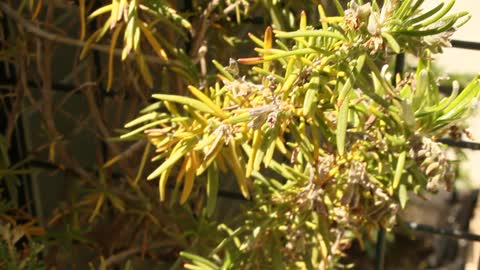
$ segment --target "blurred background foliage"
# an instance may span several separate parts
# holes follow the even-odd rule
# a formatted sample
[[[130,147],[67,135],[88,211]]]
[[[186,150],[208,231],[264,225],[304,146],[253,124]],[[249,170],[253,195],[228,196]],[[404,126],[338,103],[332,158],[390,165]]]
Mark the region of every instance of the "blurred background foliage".
[[[227,223],[234,228],[243,222],[242,213],[246,213],[252,221],[264,221],[269,211],[247,212],[255,204],[239,195],[235,177],[223,175],[225,180],[219,188],[215,211],[207,214],[203,208],[208,203],[205,188],[208,177],[200,178],[190,194],[193,200],[178,202],[179,186],[167,185],[169,196],[165,203],[160,201],[157,181],[144,181],[156,167],[149,160],[155,151],[145,137],[118,138],[129,131],[124,125],[137,117],[139,111],[153,103],[152,94],[189,95],[188,84],[202,88],[215,85],[218,80],[217,69],[227,68],[231,57],[251,57],[257,54],[248,36],[263,38],[267,25],[284,32],[297,30],[302,10],[308,15],[308,24],[315,29],[322,27],[317,5],[323,4],[328,15],[337,16],[347,7],[346,1],[213,0],[209,1],[145,0],[8,0],[0,2],[1,27],[0,32],[0,100],[1,104],[0,171],[1,186],[0,215],[0,268],[11,269],[135,269],[181,269],[185,262],[196,262],[189,269],[219,269],[217,265],[193,254],[207,255],[227,236],[227,244],[235,248],[237,231],[218,224]],[[287,215],[291,197],[277,207],[278,213]],[[366,232],[364,249],[370,250],[375,237]],[[238,74],[252,75],[251,67],[240,64]],[[268,205],[269,197],[259,198],[256,203]],[[266,254],[275,254],[274,242]],[[260,184],[257,189],[269,189]]]

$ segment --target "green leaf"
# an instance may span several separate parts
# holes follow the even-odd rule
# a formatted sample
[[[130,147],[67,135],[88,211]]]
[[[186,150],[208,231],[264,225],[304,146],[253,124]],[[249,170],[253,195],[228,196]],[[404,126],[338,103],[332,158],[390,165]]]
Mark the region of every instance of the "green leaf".
[[[404,151],[400,153],[400,154],[397,161],[397,164],[394,177],[393,184],[392,186],[394,190],[399,186],[401,178],[403,174],[407,152],[405,151]]]
[[[140,127],[134,130],[120,136],[121,139],[123,139],[131,137],[150,128],[157,126],[161,124],[166,123],[170,121],[170,119],[166,118],[165,119],[161,119],[147,124]]]
[[[157,110],[161,108],[163,103],[162,101],[157,101],[159,102],[155,102],[142,109],[140,112],[142,114],[149,113],[153,111]]]
[[[339,109],[337,120],[336,138],[337,142],[337,147],[339,155],[342,156],[344,155],[345,147],[346,134],[348,122],[349,108],[349,95],[347,95],[343,101]]]
[[[427,69],[422,69],[416,79],[416,87],[413,98],[412,103],[412,107],[415,112],[419,110],[425,102],[429,82],[429,75]]]
[[[405,184],[400,184],[398,193],[400,204],[402,209],[404,209],[408,200],[408,193],[407,188]]]
[[[427,12],[423,13],[423,14],[416,17],[406,22],[407,25],[416,24],[414,23],[420,22],[432,16],[436,13],[444,6],[444,2],[440,2],[439,4]]]
[[[421,117],[429,113],[442,111],[443,110],[447,108],[455,99],[458,95],[459,91],[459,86],[458,81],[454,81],[452,87],[452,92],[450,96],[442,99],[438,104],[426,107],[426,108],[416,116]]]
[[[473,100],[479,96],[480,92],[480,82],[477,76],[455,99],[451,104],[444,109],[443,114],[438,120],[443,121],[456,118],[461,116],[464,111],[470,107]]]
[[[134,181],[134,184],[137,184],[141,177],[149,154],[152,144],[148,142],[147,141],[142,158],[140,164],[139,163],[137,174]]]
[[[326,30],[298,30],[296,31],[289,32],[275,31],[275,33],[277,38],[287,38],[308,37],[327,37],[334,38],[340,40],[345,40],[346,38],[342,35],[339,33]]]
[[[416,29],[408,30],[404,30],[396,31],[395,33],[397,34],[401,34],[411,36],[426,36],[439,34],[449,30],[453,28],[456,22],[455,18],[447,21],[442,25],[438,27],[425,30],[414,30]]]
[[[395,14],[395,17],[401,19],[403,19],[404,15],[411,9],[411,4],[413,0],[404,0],[406,1],[402,1],[399,8],[397,10]]]
[[[234,76],[227,71],[218,61],[214,60],[212,60],[212,62],[219,72],[230,81],[234,81],[235,80]]]
[[[157,116],[162,115],[156,112],[150,112],[152,113],[145,114],[131,121],[124,125],[125,128],[129,128],[131,127],[147,121],[152,120],[157,118]]]
[[[407,13],[405,13],[409,16],[410,16],[415,13],[418,9],[419,8],[420,8],[425,0],[417,0],[414,5],[411,8],[407,8]]]
[[[401,50],[400,46],[393,36],[389,33],[385,32],[382,32],[382,36],[386,39],[387,42],[395,53],[399,54]]]
[[[100,7],[89,15],[88,18],[90,20],[100,15],[111,11],[112,9],[112,4],[111,4]]]
[[[454,100],[451,104],[445,108],[446,112],[450,111],[458,107],[463,107],[467,104],[471,102],[469,101],[478,94],[478,89],[480,81],[480,79],[479,81],[480,76],[476,76],[478,77],[474,78]]]
[[[339,1],[340,0],[334,0],[334,3],[338,13],[339,13],[340,16],[344,16],[344,9]]]
[[[182,251],[180,252],[180,256],[186,259],[188,259],[190,260],[197,265],[205,267],[206,268],[200,268],[198,269],[209,270],[219,270],[219,267],[210,261],[202,257],[188,252]]]
[[[311,88],[307,90],[304,101],[303,108],[303,115],[309,115],[315,108],[318,100],[317,99],[317,90],[312,88]]]
[[[194,86],[188,86],[188,88],[192,93],[192,94],[200,100],[212,110],[215,114],[215,115],[224,119],[228,117],[228,115],[216,104],[206,95]]]
[[[346,97],[350,92],[352,89],[351,79],[349,78],[348,78],[340,91],[337,103],[337,105],[341,106],[343,103]]]
[[[436,15],[431,17],[427,20],[423,21],[420,25],[423,27],[427,26],[438,21],[452,9],[453,5],[455,2],[455,0],[451,0],[440,12],[436,13]]]

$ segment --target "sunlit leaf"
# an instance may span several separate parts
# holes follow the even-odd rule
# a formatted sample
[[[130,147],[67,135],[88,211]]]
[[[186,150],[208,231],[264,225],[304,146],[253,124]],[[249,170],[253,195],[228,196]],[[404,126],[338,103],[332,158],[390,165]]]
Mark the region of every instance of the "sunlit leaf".
[[[207,216],[210,217],[212,216],[215,210],[216,206],[219,186],[219,172],[217,167],[215,163],[213,165],[209,167],[207,177],[207,187],[206,191],[207,197],[207,204],[206,206]]]
[[[191,141],[182,141],[181,146],[176,149],[172,150],[172,151],[169,157],[156,169],[146,178],[149,180],[153,179],[157,177],[167,169],[171,167],[188,152],[193,148],[193,142]]]
[[[160,100],[174,102],[186,105],[191,107],[202,112],[208,113],[215,114],[215,113],[209,106],[202,102],[195,99],[182,96],[175,95],[155,94],[152,97]]]

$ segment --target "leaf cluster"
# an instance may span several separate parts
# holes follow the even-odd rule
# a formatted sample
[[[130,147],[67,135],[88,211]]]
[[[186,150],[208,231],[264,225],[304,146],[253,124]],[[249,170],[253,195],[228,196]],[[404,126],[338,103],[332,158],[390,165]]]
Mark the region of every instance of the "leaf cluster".
[[[321,24],[320,29],[308,25],[306,13],[301,14],[298,30],[288,32],[266,28],[263,40],[250,35],[259,56],[231,60],[227,67],[213,61],[218,70],[219,82],[202,90],[189,85],[191,97],[155,93],[152,98],[160,100],[141,111],[143,115],[129,123],[126,127],[139,126],[123,138],[145,133],[158,154],[151,161],[160,161],[160,166],[149,175],[148,179],[158,179],[161,200],[165,200],[167,183],[174,175],[176,189],[183,188],[179,200],[181,204],[186,202],[197,179],[207,177],[207,212],[212,213],[216,194],[211,194],[222,184],[219,175],[232,172],[244,197],[253,200],[255,207],[246,213],[243,225],[234,230],[210,255],[224,269],[259,268],[269,264],[307,269],[335,267],[348,233],[360,236],[360,228],[393,227],[398,209],[405,206],[409,190],[421,195],[425,190],[434,191],[441,186],[450,189],[454,177],[443,147],[434,140],[446,133],[449,127],[465,117],[480,93],[480,82],[477,76],[460,93],[458,83],[453,82],[453,95],[442,98],[431,70],[431,55],[447,45],[452,30],[462,24],[468,15],[463,12],[447,15],[455,2],[442,3],[430,10],[423,10],[422,1],[390,1],[380,7],[375,3],[350,2],[350,7],[338,17],[326,17],[322,6],[318,7]],[[420,59],[416,72],[409,74],[393,74],[389,64],[394,55],[405,52],[417,55]],[[198,268],[221,269],[185,252],[184,257],[192,259]],[[252,65],[247,76],[240,76],[238,64]]]

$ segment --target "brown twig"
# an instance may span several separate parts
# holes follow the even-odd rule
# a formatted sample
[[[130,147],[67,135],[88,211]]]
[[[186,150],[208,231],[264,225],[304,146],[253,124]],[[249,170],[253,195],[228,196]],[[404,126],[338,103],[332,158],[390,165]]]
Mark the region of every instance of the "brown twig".
[[[218,0],[212,0],[202,14],[200,20],[198,29],[194,32],[194,37],[192,43],[192,47],[190,53],[190,55],[194,61],[194,63],[198,62],[200,60],[201,54],[200,48],[202,47],[202,44],[204,44],[206,31],[207,31],[207,27],[209,22],[209,17],[212,11],[219,5],[220,1]]]
[[[131,248],[118,253],[113,255],[109,257],[105,260],[105,265],[107,268],[111,266],[119,263],[131,256],[144,251],[144,247],[134,247],[136,248]],[[154,249],[163,247],[168,246],[175,246],[176,243],[173,242],[163,241],[162,242],[154,243],[148,246],[147,248],[150,249]]]

